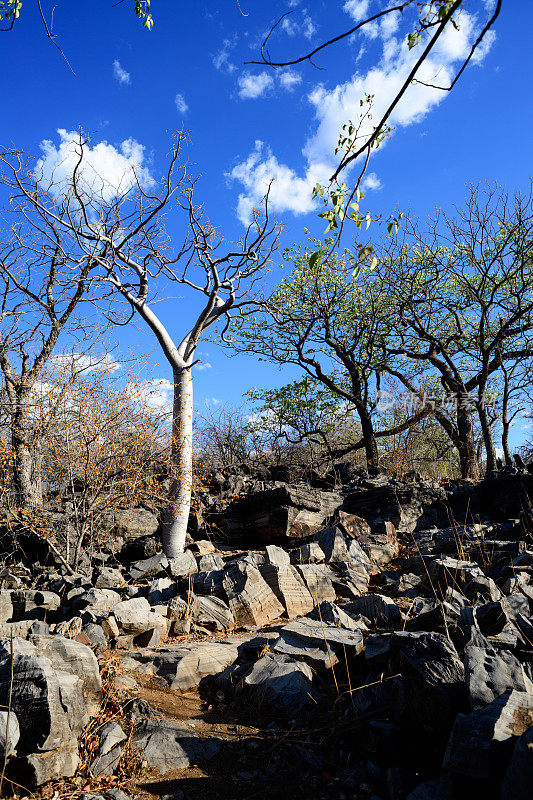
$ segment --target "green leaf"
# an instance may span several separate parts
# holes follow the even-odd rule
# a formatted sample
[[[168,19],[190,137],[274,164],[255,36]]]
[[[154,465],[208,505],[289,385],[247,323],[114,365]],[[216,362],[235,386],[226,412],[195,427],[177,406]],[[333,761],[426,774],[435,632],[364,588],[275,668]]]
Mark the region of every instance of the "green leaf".
[[[309,266],[312,270],[314,268],[320,256],[322,251],[318,249],[318,251],[313,252],[309,258]]]
[[[409,50],[413,49],[420,41],[421,39],[421,35],[415,30],[409,34],[407,38],[408,46]]]

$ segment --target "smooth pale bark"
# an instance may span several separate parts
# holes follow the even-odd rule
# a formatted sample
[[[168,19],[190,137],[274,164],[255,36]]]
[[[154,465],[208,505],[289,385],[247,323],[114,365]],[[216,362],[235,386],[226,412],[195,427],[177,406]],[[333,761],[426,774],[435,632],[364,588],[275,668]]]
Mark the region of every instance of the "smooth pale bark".
[[[172,475],[169,503],[163,514],[162,527],[162,535],[163,551],[167,557],[174,558],[184,551],[185,546],[192,491],[193,473],[193,384],[191,366],[180,369],[175,369],[173,374],[174,392],[172,430]]]

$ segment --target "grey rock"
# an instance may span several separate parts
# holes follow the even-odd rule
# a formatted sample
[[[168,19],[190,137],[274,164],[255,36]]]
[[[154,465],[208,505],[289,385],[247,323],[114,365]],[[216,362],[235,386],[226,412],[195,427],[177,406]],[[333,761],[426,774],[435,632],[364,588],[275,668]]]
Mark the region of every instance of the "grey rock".
[[[169,578],[158,578],[151,582],[148,592],[147,599],[151,607],[161,603],[167,602],[174,597],[179,592],[176,583]]]
[[[92,588],[88,590],[84,590],[76,596],[73,607],[77,609],[93,609],[98,613],[105,616],[117,605],[122,601],[121,594],[110,589]]]
[[[501,800],[530,800],[531,796],[531,789],[533,785],[533,725],[520,736],[515,746],[514,751],[503,781],[501,789]]]
[[[504,650],[499,651],[473,646],[467,646],[465,652],[465,678],[470,700],[470,706],[473,711],[479,710],[509,689],[533,693],[533,683],[526,674],[523,666],[513,654]]]
[[[98,749],[98,755],[105,755],[111,751],[116,745],[124,741],[127,737],[120,725],[116,721],[111,721],[104,724],[100,731]]]
[[[360,614],[367,618],[375,625],[383,625],[387,626],[397,624],[401,622],[401,615],[400,610],[394,601],[384,595],[378,594],[367,594],[353,600],[348,604],[347,609],[348,613]]]
[[[157,628],[160,632],[163,638],[167,636],[169,628],[169,620],[158,614],[152,613],[147,599],[143,597],[138,597],[123,601],[115,606],[113,610],[113,614],[120,629],[125,633],[135,635],[144,632],[153,628]]]
[[[220,749],[220,740],[216,739],[201,738],[181,723],[168,719],[160,720],[146,719],[136,729],[133,739],[133,746],[139,753],[148,766],[163,774],[201,763],[217,755]]]
[[[265,549],[265,563],[269,565],[278,566],[286,566],[290,564],[290,556],[288,552],[279,546],[273,545],[267,545]]]
[[[237,637],[228,640],[195,642],[188,645],[178,645],[172,648],[162,648],[131,651],[123,661],[126,668],[147,671],[165,679],[171,688],[185,690],[198,686],[205,677],[219,674],[238,659],[238,650],[241,640]]]
[[[12,711],[0,710],[0,757],[9,756],[15,751],[20,738],[20,728],[16,714]]]
[[[32,636],[31,641],[38,653],[42,654],[50,660],[56,672],[60,677],[60,692],[62,704],[67,710],[71,730],[76,734],[80,733],[87,723],[90,717],[98,713],[100,709],[103,695],[100,673],[97,659],[90,648],[74,640],[58,636]]]
[[[295,662],[292,658],[274,653],[267,653],[258,660],[236,689],[240,699],[253,705],[261,715],[280,719],[291,720],[304,716],[319,706],[322,699],[312,685],[312,670],[308,665],[301,662]]]
[[[169,561],[163,553],[158,553],[149,558],[132,563],[129,567],[129,572],[134,581],[139,580],[147,577],[156,576],[160,573],[164,572],[169,566]]]
[[[230,607],[237,625],[250,625],[262,626],[281,616],[285,610],[261,575],[258,568],[244,562],[238,561],[227,565],[224,571],[223,583]]]
[[[94,777],[110,776],[114,773],[118,766],[120,758],[122,754],[122,750],[119,744],[118,744],[104,754],[97,756],[91,763],[89,767],[89,771]]]
[[[312,597],[315,604],[325,601],[334,601],[336,597],[334,585],[334,576],[330,569],[324,564],[303,564],[295,566],[298,572]]]
[[[116,526],[118,535],[126,540],[135,539],[142,536],[152,535],[158,530],[159,524],[157,517],[151,512],[145,509],[135,509],[118,513],[116,517]]]
[[[26,787],[37,787],[49,782],[74,776],[79,765],[79,754],[76,742],[69,743],[65,742],[58,748],[41,752],[36,752],[14,759],[9,766],[19,778],[19,782],[23,780]]]
[[[195,593],[205,595],[224,595],[224,587],[223,583],[224,579],[224,569],[217,570],[204,571],[197,573],[194,577],[193,586]]]
[[[190,550],[186,550],[175,558],[169,559],[168,568],[171,576],[175,579],[186,578],[198,572],[198,568],[196,559]]]
[[[11,597],[11,591],[3,589],[0,592],[0,623],[6,623],[12,620],[13,614],[13,605]]]
[[[296,565],[305,564],[317,564],[325,561],[325,555],[318,542],[314,541],[294,549],[290,553],[290,562]]]
[[[151,647],[149,648],[159,647],[161,644],[161,636],[159,630],[152,628],[141,633],[134,637],[133,642],[134,646],[142,648]]]
[[[211,629],[222,630],[229,630],[234,626],[234,622],[233,614],[224,601],[217,597],[201,596],[196,596],[192,593],[188,594],[188,603],[192,617],[194,622]]]
[[[280,631],[279,639],[273,643],[272,650],[277,653],[289,655],[298,660],[302,660],[313,666],[322,665],[328,668],[334,666],[345,653],[351,656],[358,654],[363,650],[363,636],[362,631],[350,617],[344,614],[344,620],[339,614],[339,621],[345,622],[345,627],[334,623],[308,617],[303,617],[284,626]]]
[[[223,569],[224,565],[224,560],[220,553],[212,553],[200,556],[197,560],[198,566],[198,571],[202,571],[204,572]]]
[[[404,714],[420,738],[421,742],[426,743],[430,736],[436,750],[444,746],[457,712],[463,708],[465,701],[464,668],[452,643],[443,635],[435,633],[418,633],[396,632],[390,638],[389,668],[402,674],[404,702]]]
[[[287,563],[280,566],[269,564],[259,567],[259,571],[277,598],[282,604],[289,619],[305,614],[313,608],[315,604],[313,598],[296,568]],[[288,557],[288,554],[282,551]]]
[[[345,563],[350,562],[351,558],[348,548],[347,537],[339,527],[334,526],[323,530],[317,533],[314,538],[324,553],[326,562],[341,562]]]
[[[478,779],[489,779],[497,769],[497,763],[504,761],[510,754],[515,740],[533,725],[533,694],[512,690],[508,690],[482,709],[467,715],[459,713],[450,735],[443,763],[444,767],[452,773]]]
[[[122,586],[124,583],[124,579],[120,570],[109,567],[101,567],[95,571],[93,578],[94,586],[97,588],[104,588],[113,589]]]

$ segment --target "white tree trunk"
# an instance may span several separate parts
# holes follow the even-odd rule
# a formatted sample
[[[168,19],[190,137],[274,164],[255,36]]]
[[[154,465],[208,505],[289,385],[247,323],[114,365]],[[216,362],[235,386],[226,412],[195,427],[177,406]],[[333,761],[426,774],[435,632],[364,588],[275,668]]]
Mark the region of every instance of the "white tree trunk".
[[[193,471],[192,421],[193,417],[193,388],[191,367],[186,367],[181,369],[175,368],[173,376],[174,390],[172,429],[172,472],[169,504],[163,516],[162,531],[163,551],[167,557],[174,558],[184,551],[191,502]]]

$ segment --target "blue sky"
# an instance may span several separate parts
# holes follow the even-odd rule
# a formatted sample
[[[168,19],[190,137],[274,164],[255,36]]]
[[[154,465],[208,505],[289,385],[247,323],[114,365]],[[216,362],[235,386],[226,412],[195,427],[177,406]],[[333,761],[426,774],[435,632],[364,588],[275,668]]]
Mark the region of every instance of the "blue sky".
[[[374,91],[378,110],[387,100],[408,63],[404,41],[411,22],[396,20],[328,50],[316,60],[321,70],[308,65],[276,72],[243,63],[257,57],[264,33],[283,12],[293,10],[272,42],[271,55],[298,55],[332,34],[346,29],[366,11],[383,8],[381,0],[262,2],[258,0],[199,0],[192,4],[153,0],[154,28],[144,31],[132,12],[133,0],[114,6],[111,0],[56,2],[54,32],[75,73],[71,72],[56,48],[45,38],[35,5],[24,0],[21,17],[11,34],[1,34],[2,108],[0,145],[21,148],[34,157],[46,155],[52,158],[69,133],[81,127],[92,135],[92,146],[106,141],[111,162],[133,157],[156,179],[162,175],[173,129],[186,126],[193,142],[188,155],[202,176],[197,192],[213,221],[230,241],[242,232],[242,221],[262,195],[265,179],[275,176],[274,210],[285,226],[282,242],[304,241],[303,227],[321,233],[310,195],[312,183],[330,173],[336,135],[341,125],[356,113],[362,91]],[[495,31],[477,63],[470,66],[451,95],[414,87],[400,108],[391,139],[373,158],[365,208],[387,215],[397,207],[426,216],[437,203],[448,208],[462,202],[466,181],[498,180],[512,190],[525,187],[531,171],[531,135],[533,116],[530,84],[533,5],[529,0],[506,0]],[[207,398],[236,402],[251,385],[282,384],[296,373],[280,372],[251,358],[230,358],[210,342],[200,348],[205,362],[196,377],[196,400],[200,407]],[[443,42],[426,75],[444,81],[472,39],[490,0],[473,0],[459,32]],[[153,349],[162,379],[170,377],[148,334],[134,328],[119,331],[121,348]],[[194,300],[161,305],[166,323],[180,335],[192,318]],[[169,231],[178,241],[183,233],[177,222],[169,220]],[[48,15],[53,3],[42,3]]]

